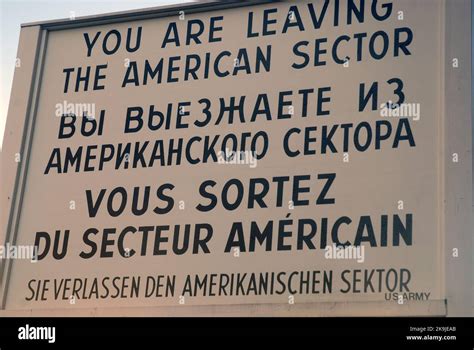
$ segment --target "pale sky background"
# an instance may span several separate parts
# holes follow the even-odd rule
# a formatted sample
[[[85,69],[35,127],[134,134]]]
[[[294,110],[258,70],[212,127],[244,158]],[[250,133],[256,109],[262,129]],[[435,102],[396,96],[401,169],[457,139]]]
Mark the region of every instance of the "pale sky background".
[[[64,18],[69,18],[71,11],[74,11],[76,17],[105,13],[173,4],[191,2],[191,0],[184,1],[172,0],[163,0],[159,1],[147,0],[101,0],[97,1],[89,0],[0,0],[0,118],[0,151],[2,148],[3,138],[8,107],[15,66],[15,62],[17,50],[21,24],[31,22]]]

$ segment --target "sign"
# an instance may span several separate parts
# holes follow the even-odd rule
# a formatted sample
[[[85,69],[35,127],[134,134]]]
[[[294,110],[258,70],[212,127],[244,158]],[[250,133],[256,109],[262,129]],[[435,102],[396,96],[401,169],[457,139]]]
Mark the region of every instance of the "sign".
[[[444,228],[440,217],[443,117],[443,31],[441,2],[385,1],[301,1],[223,8],[217,11],[176,11],[163,17],[141,18],[49,30],[44,45],[33,132],[15,245],[34,248],[34,259],[17,259],[12,262],[5,301],[8,309],[41,309],[237,305],[253,304],[372,303],[395,306],[444,300],[443,269]]]

